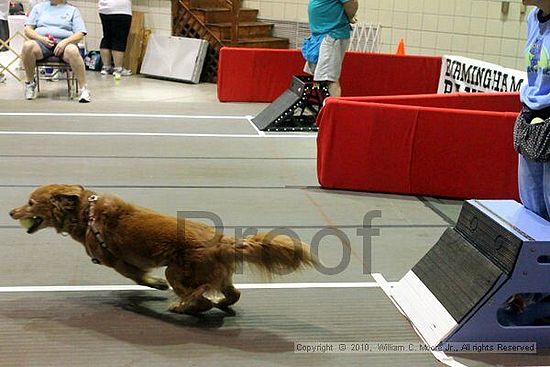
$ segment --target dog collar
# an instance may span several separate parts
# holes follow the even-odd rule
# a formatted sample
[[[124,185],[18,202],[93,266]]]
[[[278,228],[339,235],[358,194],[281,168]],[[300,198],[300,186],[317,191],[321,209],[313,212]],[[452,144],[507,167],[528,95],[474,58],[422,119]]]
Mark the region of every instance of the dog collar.
[[[95,224],[95,205],[99,198],[99,196],[95,195],[91,195],[88,199],[89,204],[88,223],[87,231],[93,233],[94,237],[101,247],[108,250],[107,246],[101,234],[97,228]],[[95,264],[100,264],[100,260],[92,256],[92,262]]]

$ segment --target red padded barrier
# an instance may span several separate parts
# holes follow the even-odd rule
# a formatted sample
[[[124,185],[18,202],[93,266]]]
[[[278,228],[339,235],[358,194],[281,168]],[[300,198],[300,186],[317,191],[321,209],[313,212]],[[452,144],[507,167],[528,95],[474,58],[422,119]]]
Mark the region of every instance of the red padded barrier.
[[[348,52],[344,59],[342,72],[340,80],[342,89],[342,96],[374,96],[436,93],[437,91],[442,59],[438,56],[421,56]]]
[[[303,70],[304,62],[300,50],[235,48],[223,47],[220,51],[218,69],[217,93],[219,101],[224,102],[272,102],[290,86],[291,76],[304,74]]]
[[[449,110],[421,109],[416,130],[413,159],[411,163],[411,193],[416,194],[471,199],[469,198],[488,199],[518,199],[517,178],[517,155],[513,148],[513,126],[517,113],[507,112],[503,113],[457,110]]]
[[[272,102],[290,86],[292,76],[305,74],[302,70],[305,62],[299,50],[265,49],[248,49],[223,47],[220,52],[218,71],[218,99],[223,102]],[[357,96],[436,93],[442,58],[429,56],[400,56],[389,54],[372,54],[352,52],[347,52],[344,60],[341,78],[342,96]]]
[[[329,188],[462,198],[499,199],[510,198],[518,200],[517,179],[517,156],[512,145],[513,124],[516,116],[519,104],[517,94],[488,94],[480,95],[467,94],[463,95],[450,95],[416,96],[417,105],[383,104],[379,102],[382,98],[372,98],[373,101],[329,98],[320,113],[318,121],[320,128],[317,140],[318,152],[318,178],[322,187]],[[483,97],[491,101],[491,108],[506,112],[441,108],[430,107],[434,105],[454,105],[476,107],[476,100],[483,108],[487,107]],[[401,100],[411,101],[412,97],[388,97],[394,102]]]
[[[466,198],[517,198],[517,156],[512,147],[512,130],[515,117],[520,106],[517,93],[456,94],[446,95],[431,94],[436,92],[441,64],[441,57],[357,53],[349,52],[345,56],[341,78],[342,94],[348,98],[329,98],[319,115],[318,156],[318,177],[322,187],[370,191]],[[302,74],[304,61],[299,50],[221,48],[218,72],[218,100],[225,102],[271,102],[288,88],[292,76]]]
[[[416,123],[417,111],[396,108],[388,110],[385,105],[370,104],[367,111],[363,103],[345,102],[338,99],[330,99],[330,107],[322,109],[320,117],[322,123],[317,137],[318,152],[317,163],[319,179],[322,187],[385,192],[410,192],[410,164],[413,147],[414,130]]]
[[[518,112],[521,108],[521,103],[519,99],[518,93],[454,93],[452,94],[429,94],[407,95],[377,96],[355,97],[341,97],[345,100],[360,102],[373,102],[394,104],[418,106],[474,110],[491,111],[502,112],[506,111],[511,112]]]

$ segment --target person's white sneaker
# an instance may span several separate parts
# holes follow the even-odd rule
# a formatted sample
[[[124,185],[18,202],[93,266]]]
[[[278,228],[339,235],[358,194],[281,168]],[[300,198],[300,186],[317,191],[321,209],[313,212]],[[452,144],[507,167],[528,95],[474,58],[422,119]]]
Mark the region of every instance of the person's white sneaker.
[[[86,86],[82,88],[81,93],[79,99],[79,103],[87,103],[91,102],[91,94],[88,88]]]
[[[132,71],[121,67],[118,67],[113,69],[113,76],[115,79],[119,79],[123,76],[130,76],[132,75]]]
[[[25,97],[27,100],[31,100],[36,99],[37,95],[37,87],[35,81],[31,81],[33,82],[26,82],[25,85]]]
[[[114,73],[113,72],[113,68],[111,66],[107,66],[103,65],[100,74],[104,76],[107,75]]]

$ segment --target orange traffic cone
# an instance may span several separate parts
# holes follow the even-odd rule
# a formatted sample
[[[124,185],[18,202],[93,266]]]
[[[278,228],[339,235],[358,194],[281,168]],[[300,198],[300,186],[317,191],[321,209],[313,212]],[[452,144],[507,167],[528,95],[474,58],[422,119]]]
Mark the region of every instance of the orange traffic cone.
[[[397,51],[396,50],[396,55],[405,55],[405,45],[404,40],[405,39],[401,38],[398,44]]]

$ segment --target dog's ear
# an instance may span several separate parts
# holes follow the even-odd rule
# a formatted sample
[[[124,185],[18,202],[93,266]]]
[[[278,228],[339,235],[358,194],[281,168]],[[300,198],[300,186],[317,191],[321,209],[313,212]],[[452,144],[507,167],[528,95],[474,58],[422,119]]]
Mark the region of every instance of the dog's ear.
[[[77,209],[80,203],[80,195],[84,189],[80,186],[73,185],[75,186],[67,186],[57,192],[53,193],[50,199],[53,204],[58,208],[64,211],[71,211]]]
[[[65,211],[71,211],[77,208],[79,204],[80,200],[80,196],[78,195],[55,194],[50,199],[53,204],[60,209],[64,210]]]

